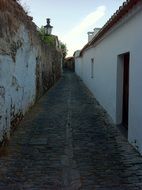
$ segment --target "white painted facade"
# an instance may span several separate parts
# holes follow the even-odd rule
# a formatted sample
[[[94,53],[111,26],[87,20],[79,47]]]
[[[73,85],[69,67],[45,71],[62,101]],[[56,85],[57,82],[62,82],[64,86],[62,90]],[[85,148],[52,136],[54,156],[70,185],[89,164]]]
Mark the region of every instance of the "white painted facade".
[[[115,124],[120,124],[122,121],[122,107],[123,85],[123,63],[121,59],[121,55],[130,52],[129,71],[129,109],[128,118],[129,116],[128,125],[128,139],[131,144],[142,154],[142,95],[142,44],[142,6],[142,2],[138,6],[131,10],[129,12],[125,17],[109,30],[94,46],[84,50],[81,56],[75,55],[75,70],[77,74],[82,78],[84,82],[111,117]],[[91,60],[94,59],[94,70],[93,72],[95,76],[91,77]]]
[[[75,70],[76,74],[82,78],[82,71],[83,67],[82,66],[82,58],[78,55],[80,55],[80,51],[78,50],[74,53],[75,61]]]

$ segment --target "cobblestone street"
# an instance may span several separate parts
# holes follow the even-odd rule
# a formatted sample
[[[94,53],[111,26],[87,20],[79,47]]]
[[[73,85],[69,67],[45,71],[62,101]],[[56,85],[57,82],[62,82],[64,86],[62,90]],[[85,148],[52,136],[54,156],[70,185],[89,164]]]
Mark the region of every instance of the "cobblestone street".
[[[83,190],[135,190],[142,189],[142,158],[133,148],[122,135],[116,127],[110,124],[106,114],[95,100],[79,78],[73,73],[66,71],[60,81],[43,97],[40,100],[30,111],[25,117],[19,127],[14,133],[8,146],[4,153],[0,158],[0,190]]]

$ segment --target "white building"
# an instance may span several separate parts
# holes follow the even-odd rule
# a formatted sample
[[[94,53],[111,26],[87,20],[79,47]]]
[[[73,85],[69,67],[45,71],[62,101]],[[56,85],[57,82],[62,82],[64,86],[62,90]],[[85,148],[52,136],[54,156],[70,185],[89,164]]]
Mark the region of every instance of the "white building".
[[[128,128],[128,139],[131,144],[142,154],[142,90],[142,0],[127,0],[96,35],[94,36],[92,40],[87,43],[80,52],[75,52],[75,70],[78,75],[82,78],[84,82],[94,95],[99,102],[109,114],[115,124],[121,124],[127,128]]]

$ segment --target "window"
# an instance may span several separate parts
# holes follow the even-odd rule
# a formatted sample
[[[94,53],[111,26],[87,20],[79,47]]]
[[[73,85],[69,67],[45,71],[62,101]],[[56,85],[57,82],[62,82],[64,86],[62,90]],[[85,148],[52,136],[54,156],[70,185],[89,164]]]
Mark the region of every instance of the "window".
[[[91,61],[91,78],[94,78],[94,58],[92,58]]]

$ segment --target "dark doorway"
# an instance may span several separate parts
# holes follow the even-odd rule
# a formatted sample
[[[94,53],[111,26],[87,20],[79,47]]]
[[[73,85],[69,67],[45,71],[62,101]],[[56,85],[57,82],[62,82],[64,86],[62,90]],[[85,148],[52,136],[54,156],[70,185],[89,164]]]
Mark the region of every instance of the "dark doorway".
[[[123,107],[122,120],[122,124],[126,127],[128,128],[128,114],[129,110],[128,112],[129,108],[129,65],[130,53],[126,53],[125,55],[124,53],[123,59],[123,63],[124,67],[123,65],[124,70],[123,75]]]

